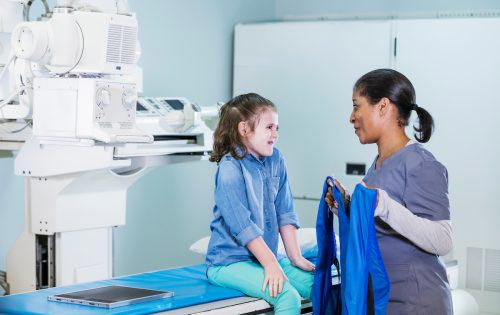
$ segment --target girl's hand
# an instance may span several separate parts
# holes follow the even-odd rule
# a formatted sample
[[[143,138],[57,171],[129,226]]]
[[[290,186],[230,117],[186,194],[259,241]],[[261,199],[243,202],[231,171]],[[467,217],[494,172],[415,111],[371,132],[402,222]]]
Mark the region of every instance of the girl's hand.
[[[277,297],[277,295],[281,293],[285,282],[289,280],[284,273],[281,267],[277,261],[273,262],[267,266],[264,266],[265,276],[264,282],[262,287],[262,291],[266,291],[265,290],[268,284],[269,286],[269,295],[272,297]]]
[[[305,271],[312,272],[315,270],[315,265],[313,264],[302,256],[301,256],[297,259],[291,260],[292,265]]]
[[[267,245],[264,241],[262,237],[259,236],[247,244],[247,247],[250,251],[257,259],[261,265],[264,269],[264,274],[265,278],[262,287],[262,291],[265,291],[267,286],[269,285],[269,294],[271,297],[275,297],[282,292],[283,287],[285,281],[288,281],[288,279],[284,273],[276,258]],[[292,226],[295,230],[295,227],[290,225],[291,228]],[[298,242],[297,247],[298,249]]]

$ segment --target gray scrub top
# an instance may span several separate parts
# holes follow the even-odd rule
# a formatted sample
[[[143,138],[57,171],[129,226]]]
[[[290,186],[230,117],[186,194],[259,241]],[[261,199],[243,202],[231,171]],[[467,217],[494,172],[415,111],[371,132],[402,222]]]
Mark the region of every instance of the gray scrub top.
[[[380,249],[391,283],[389,304],[387,310],[388,314],[453,314],[451,295],[444,266],[437,256],[424,251],[396,232],[387,224],[380,219],[376,218],[376,229]],[[376,158],[364,179],[366,184],[385,190],[391,198],[403,205],[417,216],[431,220],[450,220],[450,214],[448,192],[448,174],[446,168],[427,150],[420,143],[411,143],[395,153],[387,159],[376,169]]]

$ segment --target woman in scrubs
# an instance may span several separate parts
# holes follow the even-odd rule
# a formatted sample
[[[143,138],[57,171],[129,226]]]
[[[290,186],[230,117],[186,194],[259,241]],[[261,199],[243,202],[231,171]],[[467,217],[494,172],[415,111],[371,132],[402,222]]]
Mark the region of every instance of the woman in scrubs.
[[[378,189],[378,199],[375,215],[376,230],[380,249],[391,284],[388,314],[453,314],[450,291],[444,266],[438,257],[448,253],[452,247],[452,234],[448,194],[448,176],[446,168],[426,149],[420,144],[429,141],[434,127],[433,118],[426,110],[416,104],[415,90],[411,82],[402,74],[392,69],[378,69],[365,74],[355,83],[353,91],[353,109],[350,117],[350,121],[361,144],[377,144],[378,154],[363,180],[365,186]],[[414,127],[416,141],[409,138],[405,131],[412,110],[418,115],[419,124]],[[329,189],[326,200],[335,213],[338,206]],[[350,197],[341,184],[336,182],[343,192],[345,205],[348,205]]]

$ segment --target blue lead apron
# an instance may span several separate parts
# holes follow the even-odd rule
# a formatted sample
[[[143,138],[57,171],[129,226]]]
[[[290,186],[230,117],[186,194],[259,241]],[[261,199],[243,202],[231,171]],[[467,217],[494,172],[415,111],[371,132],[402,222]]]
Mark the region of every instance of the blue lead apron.
[[[318,248],[318,253],[315,270],[312,294],[313,312],[314,315],[328,315],[341,314],[340,285],[332,285],[332,274],[331,269],[333,264],[337,269],[338,275],[339,263],[336,254],[336,244],[333,226],[333,219],[334,215],[330,210],[325,201],[328,186],[325,180],[323,191],[318,210],[316,225],[316,232]],[[337,199],[337,193],[334,197]],[[333,180],[330,176],[329,179]]]
[[[343,315],[352,314],[372,314],[379,315],[386,314],[389,299],[390,283],[378,245],[375,227],[374,214],[377,202],[377,191],[358,184],[355,189],[351,199],[350,213],[346,212],[342,198],[335,195],[336,200],[343,204],[339,208],[340,243],[345,245],[341,246],[341,283],[342,289]]]
[[[377,315],[386,314],[388,299],[389,301],[390,284],[379,249],[374,223],[374,215],[377,199],[377,191],[357,185],[351,200],[350,213],[346,212],[341,193],[337,187],[333,186],[333,193],[338,206],[341,251],[340,259],[341,275],[340,302],[338,298],[339,287],[331,285],[331,274],[328,270],[337,260],[335,253],[335,241],[333,229],[333,215],[326,204],[325,199],[328,186],[326,180],[318,211],[317,224],[318,258],[313,289],[313,310],[315,315],[331,314],[356,315],[373,314]]]

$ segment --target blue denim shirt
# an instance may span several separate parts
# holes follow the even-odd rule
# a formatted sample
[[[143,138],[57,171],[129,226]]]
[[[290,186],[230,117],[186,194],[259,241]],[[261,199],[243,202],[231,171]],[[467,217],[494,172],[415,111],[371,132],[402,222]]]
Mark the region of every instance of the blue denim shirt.
[[[211,224],[211,236],[205,261],[209,265],[226,265],[237,262],[255,259],[245,245],[260,235],[273,253],[277,255],[279,227],[291,224],[299,228],[298,219],[294,208],[291,190],[289,184],[284,160],[280,152],[275,148],[271,156],[258,159],[249,153],[241,160],[237,160],[227,153],[220,161],[215,178],[215,194],[214,219]]]

